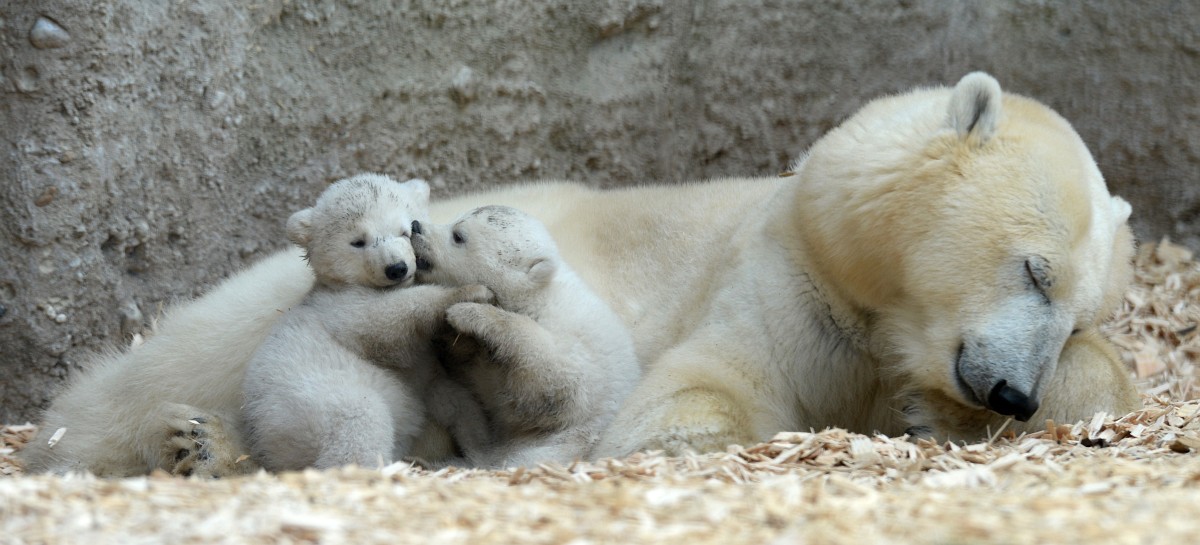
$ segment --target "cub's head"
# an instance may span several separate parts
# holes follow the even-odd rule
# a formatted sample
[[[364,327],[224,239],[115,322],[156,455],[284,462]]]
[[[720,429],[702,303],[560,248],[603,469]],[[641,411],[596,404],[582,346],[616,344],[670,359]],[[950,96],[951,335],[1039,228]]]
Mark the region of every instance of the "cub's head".
[[[888,360],[904,388],[920,397],[1029,420],[1038,409],[1042,392],[1071,336],[1090,331],[1113,311],[1131,277],[1132,236],[1126,224],[1131,206],[1108,192],[1098,168],[1079,136],[1065,120],[1039,102],[1005,93],[991,76],[974,72],[950,89],[928,89],[875,101],[817,143],[795,169],[800,177],[796,205],[800,209],[804,247],[826,288],[854,309],[870,327],[872,347]]]
[[[421,224],[414,230],[413,243],[417,257],[419,279],[423,282],[455,286],[474,284],[484,285],[493,290],[501,301],[535,292],[548,285],[560,267],[560,259],[554,240],[541,222],[517,209],[501,206],[485,206],[467,212],[448,225]]]
[[[314,206],[294,213],[286,223],[289,240],[306,250],[306,257],[320,284],[329,286],[359,285],[378,288],[412,284],[415,271],[415,261],[411,239],[411,227],[414,221],[428,221],[429,187],[423,180],[415,179],[400,183],[384,175],[362,174],[332,183],[321,195]]]

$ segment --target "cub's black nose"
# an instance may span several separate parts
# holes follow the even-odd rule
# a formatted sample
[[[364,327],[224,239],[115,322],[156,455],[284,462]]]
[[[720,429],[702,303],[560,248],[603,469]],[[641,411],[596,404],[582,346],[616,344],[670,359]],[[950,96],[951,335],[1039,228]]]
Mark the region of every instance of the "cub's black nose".
[[[389,280],[402,280],[408,274],[408,268],[407,264],[403,262],[399,262],[388,266],[385,269],[385,274]]]
[[[1039,406],[1038,402],[1019,390],[1009,387],[1006,380],[1002,380],[993,387],[989,394],[987,401],[989,409],[1002,415],[1012,416],[1019,421],[1028,421],[1037,410]]]
[[[413,234],[422,234],[422,231],[420,221],[414,220],[411,225],[411,229]]]

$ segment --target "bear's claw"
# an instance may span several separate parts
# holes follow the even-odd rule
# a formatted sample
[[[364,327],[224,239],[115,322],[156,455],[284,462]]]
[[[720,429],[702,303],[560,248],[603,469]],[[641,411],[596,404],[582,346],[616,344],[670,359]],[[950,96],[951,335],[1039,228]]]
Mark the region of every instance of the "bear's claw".
[[[166,449],[172,453],[169,473],[185,477],[196,476],[215,478],[246,473],[257,467],[234,451],[236,447],[227,434],[221,419],[214,416],[197,416],[198,409],[186,405],[168,404],[164,409],[169,433],[166,442]]]

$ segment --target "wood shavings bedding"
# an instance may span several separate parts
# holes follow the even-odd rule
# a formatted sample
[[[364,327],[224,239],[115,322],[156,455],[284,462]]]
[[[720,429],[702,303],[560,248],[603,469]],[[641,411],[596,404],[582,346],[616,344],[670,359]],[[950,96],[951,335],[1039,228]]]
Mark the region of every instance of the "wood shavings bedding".
[[[1001,430],[989,441],[967,446],[854,434],[838,429],[781,433],[768,442],[705,455],[666,458],[649,452],[624,459],[503,471],[448,469],[431,472],[399,464],[378,470],[351,468],[209,481],[157,475],[109,481],[88,476],[22,476],[10,456],[33,436],[34,426],[6,426],[0,432],[0,543],[417,543],[910,543],[1114,543],[1193,542],[1200,533],[1200,518],[1192,514],[1200,499],[1200,399],[1195,362],[1200,350],[1200,267],[1186,249],[1164,242],[1143,247],[1137,258],[1137,276],[1118,315],[1106,327],[1146,395],[1144,408],[1128,415],[1099,415],[1085,422],[1047,423],[1045,431],[1019,436]]]

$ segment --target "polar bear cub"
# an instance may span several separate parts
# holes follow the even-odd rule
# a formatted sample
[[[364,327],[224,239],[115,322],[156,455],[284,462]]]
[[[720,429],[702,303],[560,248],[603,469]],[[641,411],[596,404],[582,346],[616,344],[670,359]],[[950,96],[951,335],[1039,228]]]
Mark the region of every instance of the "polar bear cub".
[[[411,287],[416,266],[410,237],[415,220],[428,218],[429,186],[421,179],[400,183],[378,175],[362,175],[332,183],[312,207],[295,213],[287,221],[288,238],[303,249],[317,282],[300,304],[286,312],[250,361],[243,384],[245,400],[244,416],[248,445],[253,458],[266,469],[275,471],[355,465],[372,466],[407,455],[428,416],[449,430],[467,452],[487,448],[486,419],[468,391],[441,375],[430,339],[443,324],[446,308],[461,301],[490,302],[492,294],[480,285]]]
[[[496,427],[498,446],[485,464],[500,467],[524,466],[551,461],[566,463],[588,455],[641,375],[628,326],[570,269],[560,255],[553,239],[542,223],[517,209],[487,205],[468,212],[449,225],[414,226],[413,242],[417,257],[419,281],[451,286],[481,284],[494,291],[496,306],[469,302],[456,304],[447,311],[447,320],[456,331],[481,346],[484,356],[447,363],[450,373],[463,378],[476,392]]]

